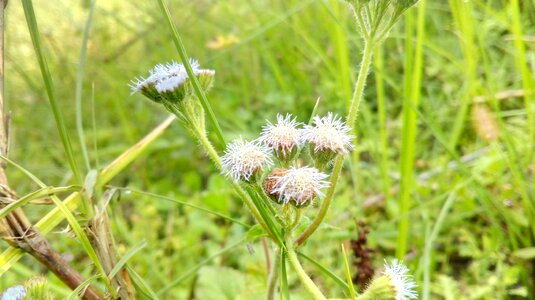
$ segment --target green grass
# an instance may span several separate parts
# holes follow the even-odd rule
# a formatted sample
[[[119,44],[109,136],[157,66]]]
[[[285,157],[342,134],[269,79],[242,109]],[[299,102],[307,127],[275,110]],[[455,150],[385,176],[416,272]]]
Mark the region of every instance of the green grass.
[[[324,223],[299,251],[302,264],[329,297],[347,297],[346,268],[340,244],[356,237],[355,220],[364,220],[370,228],[369,245],[374,248],[373,263],[378,272],[384,258],[403,257],[416,278],[423,299],[532,299],[535,295],[533,278],[535,237],[534,112],[535,3],[528,1],[447,1],[423,1],[399,23],[381,49],[376,51],[356,126],[356,151],[345,170]],[[33,1],[37,24],[30,22],[33,34],[29,34],[21,4],[10,1],[6,13],[6,101],[12,114],[10,158],[51,187],[41,189],[13,166],[7,170],[11,185],[21,197],[20,203],[32,222],[37,223],[56,249],[72,258],[71,263],[101,289],[106,281],[91,276],[101,273],[93,266],[77,225],[85,220],[73,207],[72,184],[82,185],[89,169],[107,165],[167,117],[165,112],[139,95],[129,95],[128,82],[157,63],[181,59],[157,1],[138,3],[107,1],[60,2]],[[351,16],[342,2],[284,0],[262,1],[168,1],[170,15],[189,56],[217,72],[215,86],[207,97],[215,118],[227,141],[239,136],[255,138],[266,119],[273,120],[277,112],[291,112],[307,123],[319,96],[318,114],[333,111],[345,116],[363,48]],[[253,222],[245,206],[178,124],[174,124],[120,174],[126,162],[100,176],[96,188],[120,187],[109,205],[113,231],[123,264],[133,271],[132,280],[145,299],[163,295],[175,299],[188,299],[192,295],[214,295],[212,299],[224,299],[219,289],[226,286],[229,299],[262,299],[267,277],[263,247],[259,241],[243,241]],[[7,250],[8,265],[1,261],[0,291],[40,273],[48,277],[52,292],[62,299],[71,293],[61,282],[16,250]],[[477,96],[495,119],[500,138],[488,141],[476,131],[472,113]],[[281,299],[306,299],[307,295],[291,268],[282,263],[279,280],[284,288]],[[61,211],[53,205],[32,205],[32,199],[54,192],[61,199],[69,199]],[[525,96],[500,99],[497,93],[521,89]],[[219,37],[229,40],[234,35],[238,41],[209,47]],[[71,240],[67,224],[78,231],[77,238]],[[210,139],[218,142],[222,135],[210,130]],[[308,212],[305,222],[314,216],[317,206]],[[209,276],[224,273],[229,281]],[[8,249],[7,243],[0,242],[0,251]],[[352,275],[359,271],[349,265]]]

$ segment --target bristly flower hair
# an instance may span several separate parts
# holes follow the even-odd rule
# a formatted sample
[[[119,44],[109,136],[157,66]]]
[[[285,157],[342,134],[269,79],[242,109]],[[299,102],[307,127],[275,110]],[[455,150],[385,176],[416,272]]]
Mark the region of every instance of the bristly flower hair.
[[[279,203],[286,204],[293,201],[297,206],[301,206],[310,203],[310,201],[316,197],[322,197],[323,195],[321,189],[328,187],[331,183],[325,180],[328,176],[315,168],[307,167],[292,167],[288,169],[275,169],[268,177],[264,185],[265,192],[269,195],[276,198]]]
[[[179,102],[190,92],[191,88],[187,86],[189,79],[185,66],[182,64],[173,61],[165,64],[159,64],[150,69],[148,77],[138,77],[131,82],[130,86],[132,93],[140,92],[150,99],[156,102],[161,102],[165,100],[172,102]],[[194,75],[198,78],[204,90],[208,90],[211,86],[215,71],[207,69],[200,69],[199,63],[195,59],[190,59],[190,64],[193,70]]]
[[[1,295],[1,300],[23,300],[26,295],[26,289],[21,285],[17,285],[9,288],[4,292]]]
[[[314,152],[328,151],[337,154],[345,154],[351,151],[353,148],[352,140],[354,137],[349,134],[351,128],[338,116],[330,112],[325,117],[315,116],[313,119],[313,126],[309,125],[305,125],[302,135],[303,140],[309,143],[313,146]]]
[[[257,175],[260,175],[264,169],[272,165],[271,150],[265,146],[256,141],[246,141],[240,138],[233,141],[228,145],[224,155],[221,157],[222,169],[223,174],[235,182],[242,180],[247,181],[253,181]]]
[[[402,263],[396,259],[393,259],[389,264],[386,260],[384,265],[385,269],[383,273],[385,275],[390,279],[391,284],[394,288],[395,292],[395,300],[402,300],[417,299],[417,294],[415,290],[417,285],[413,279],[412,275],[409,274],[409,269]]]
[[[395,259],[388,263],[385,259],[384,267],[384,271],[377,277],[372,280],[364,292],[359,298],[366,299],[366,300],[373,299],[409,300],[413,299],[417,299],[416,284],[409,272],[408,268],[396,259]]]
[[[283,115],[281,114],[277,114],[277,123],[274,124],[269,121],[262,128],[262,133],[258,140],[265,145],[272,149],[277,157],[278,158],[283,161],[289,161],[296,153],[301,144],[301,130],[297,128],[302,124],[297,122],[295,117],[290,114]]]

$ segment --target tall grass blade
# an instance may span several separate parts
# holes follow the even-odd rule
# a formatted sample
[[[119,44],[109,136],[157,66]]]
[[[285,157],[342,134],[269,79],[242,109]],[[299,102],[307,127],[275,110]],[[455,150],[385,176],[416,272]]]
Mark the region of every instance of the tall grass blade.
[[[77,183],[83,183],[83,178],[76,162],[72,148],[71,141],[57,100],[54,91],[52,79],[48,67],[45,56],[44,56],[37,23],[32,2],[31,0],[22,0],[25,15],[34,48],[36,54],[48,97],[52,110],[56,124],[66,156]]]
[[[76,126],[82,154],[84,159],[85,166],[87,171],[91,169],[89,157],[85,140],[85,136],[83,127],[82,106],[82,92],[83,82],[85,71],[85,65],[87,54],[87,48],[89,37],[90,30],[92,22],[94,10],[95,10],[96,0],[92,0],[84,30],[77,75],[76,79],[75,90],[75,100],[76,122]]]
[[[423,259],[423,264],[424,272],[423,276],[422,295],[422,300],[426,300],[430,299],[431,283],[431,275],[432,271],[431,266],[433,244],[437,238],[440,231],[446,218],[448,213],[456,198],[456,190],[453,190],[449,196],[446,200],[440,211],[439,215],[434,225],[430,236],[426,239],[424,248]]]
[[[426,0],[419,1],[417,24],[417,37],[414,52],[412,51],[413,21],[412,11],[406,12],[406,56],[407,58],[405,68],[411,70],[405,76],[405,97],[403,105],[403,119],[401,159],[401,164],[400,209],[400,213],[403,217],[398,226],[398,234],[396,252],[398,258],[403,259],[408,247],[409,231],[409,225],[408,212],[411,206],[414,181],[414,168],[415,154],[417,110],[420,99],[420,94],[422,75],[423,53],[423,43],[425,35],[425,24]],[[410,64],[412,67],[408,68]]]

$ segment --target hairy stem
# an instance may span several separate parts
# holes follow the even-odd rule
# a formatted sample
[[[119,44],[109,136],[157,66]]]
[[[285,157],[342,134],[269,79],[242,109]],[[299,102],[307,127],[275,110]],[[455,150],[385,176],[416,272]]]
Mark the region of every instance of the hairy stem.
[[[362,98],[367,77],[371,65],[374,45],[373,41],[371,39],[365,41],[365,45],[359,72],[355,86],[355,90],[351,101],[347,119],[348,123],[352,128],[357,118],[359,109]],[[324,219],[331,202],[333,198],[337,182],[341,172],[344,158],[341,154],[336,159],[334,165],[329,188],[326,196],[321,205],[319,212],[312,222],[296,241],[296,246],[301,245],[314,232],[315,232]]]
[[[288,260],[290,264],[295,271],[299,279],[302,283],[307,291],[309,292],[313,299],[318,300],[326,300],[326,298],[320,290],[311,279],[304,270],[301,265],[298,259],[294,248],[290,239],[287,239],[286,248],[287,246],[287,254]]]
[[[232,183],[232,184],[239,197],[243,200],[255,219],[271,237],[275,240],[273,233],[262,217],[260,213],[255,205],[251,199],[244,190],[238,183]],[[221,161],[219,156],[217,152],[213,146],[208,139],[205,132],[201,130],[198,126],[192,124],[193,129],[196,136],[199,142],[209,157],[214,163],[219,171],[221,168]]]

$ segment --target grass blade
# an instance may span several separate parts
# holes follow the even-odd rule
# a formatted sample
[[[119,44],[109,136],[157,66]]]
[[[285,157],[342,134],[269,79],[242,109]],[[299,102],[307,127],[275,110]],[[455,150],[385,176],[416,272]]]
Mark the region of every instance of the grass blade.
[[[124,266],[131,257],[141,250],[147,245],[146,241],[142,241],[142,242],[135,246],[125,253],[113,268],[108,275],[108,278],[112,279]]]
[[[350,288],[348,284],[341,278],[337,275],[328,269],[312,258],[308,256],[301,252],[297,252],[298,255],[313,264],[318,270],[332,279],[342,288],[345,290],[349,290]]]
[[[351,297],[351,299],[356,299],[355,291],[354,288],[353,284],[350,270],[346,252],[343,244],[341,244],[342,252],[344,260],[344,264],[347,278],[347,282],[349,289],[349,293]]]
[[[159,299],[158,295],[155,292],[141,276],[133,269],[127,266],[128,271],[134,284],[139,291],[149,299],[155,300]]]
[[[84,29],[84,30],[77,75],[76,79],[75,92],[75,102],[76,122],[76,126],[82,154],[87,171],[91,169],[89,157],[85,141],[85,136],[83,127],[82,110],[82,88],[85,70],[85,65],[87,54],[87,48],[92,21],[95,8],[96,0],[92,0],[91,3],[89,13]]]
[[[64,192],[71,192],[75,191],[80,190],[80,186],[70,186],[66,187],[44,187],[38,190],[28,194],[20,198],[15,201],[4,207],[0,211],[0,219],[4,218],[8,214],[15,209],[22,206],[31,201],[35,199],[41,198],[49,195]]]
[[[449,196],[446,200],[440,211],[439,215],[433,227],[432,231],[430,235],[426,240],[424,248],[423,259],[424,274],[423,275],[422,300],[430,299],[431,283],[430,285],[431,273],[431,264],[432,246],[438,235],[448,213],[456,198],[456,190],[454,190]]]
[[[54,93],[52,80],[45,57],[44,56],[36,19],[32,2],[31,0],[22,0],[23,8],[34,48],[36,54],[50,104],[56,124],[64,149],[68,161],[72,171],[78,183],[83,182],[83,178],[80,172],[74,156],[70,139],[59,105]]]
[[[407,36],[406,45],[407,50],[405,66],[407,71],[405,85],[405,100],[403,104],[403,121],[401,159],[400,171],[401,175],[400,198],[400,215],[405,216],[401,220],[398,226],[398,234],[396,252],[398,258],[403,259],[408,247],[409,231],[409,223],[408,214],[411,204],[411,200],[414,182],[414,169],[417,111],[420,98],[422,79],[423,51],[423,42],[425,35],[425,24],[426,0],[419,1],[417,25],[417,39],[413,57],[412,44],[413,17],[411,11],[406,13],[407,27],[406,32]]]
[[[130,163],[142,154],[148,147],[148,146],[158,138],[171,123],[174,119],[174,116],[170,116],[141,140],[126,151],[100,172],[98,181],[101,186],[107,183],[115,176],[119,173]],[[49,232],[63,221],[64,217],[58,207],[56,207],[36,223],[35,227],[44,235]],[[10,247],[0,255],[0,276],[6,272],[26,253],[21,249]],[[80,196],[79,192],[75,192],[68,196],[63,202],[68,209],[76,209]]]

